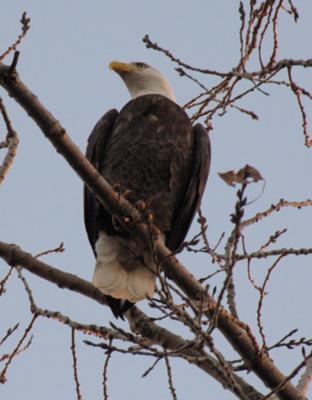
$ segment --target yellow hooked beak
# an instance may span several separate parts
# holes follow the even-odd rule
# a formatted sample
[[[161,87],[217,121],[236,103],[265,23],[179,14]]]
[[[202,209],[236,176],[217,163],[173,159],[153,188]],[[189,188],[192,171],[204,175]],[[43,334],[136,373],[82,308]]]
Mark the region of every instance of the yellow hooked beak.
[[[116,61],[112,61],[109,65],[109,68],[117,73],[129,72],[133,72],[137,71],[137,70],[136,66],[130,63],[124,63]]]

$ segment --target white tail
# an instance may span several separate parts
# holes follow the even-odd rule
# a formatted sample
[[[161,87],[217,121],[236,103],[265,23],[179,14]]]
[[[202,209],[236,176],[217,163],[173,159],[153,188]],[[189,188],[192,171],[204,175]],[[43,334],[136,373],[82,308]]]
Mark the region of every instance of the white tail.
[[[93,277],[93,284],[97,287],[104,293],[118,299],[124,299],[134,303],[147,297],[152,297],[155,286],[155,274],[145,266],[139,263],[130,269],[125,269],[121,264],[117,256],[119,248],[117,240],[101,232],[95,246],[96,247],[97,259]]]

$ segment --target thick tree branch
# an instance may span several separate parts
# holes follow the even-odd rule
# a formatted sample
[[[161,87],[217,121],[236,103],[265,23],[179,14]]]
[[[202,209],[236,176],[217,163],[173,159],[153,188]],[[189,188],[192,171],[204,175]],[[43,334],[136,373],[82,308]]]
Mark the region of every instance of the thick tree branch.
[[[8,92],[24,109],[37,124],[45,135],[52,143],[56,149],[67,161],[104,206],[114,215],[131,217],[131,222],[128,227],[130,233],[137,237],[143,246],[149,247],[151,243],[150,233],[146,225],[140,221],[140,214],[125,199],[119,196],[85,158],[66,133],[64,129],[48,110],[42,105],[38,99],[20,80],[15,70],[0,63],[0,83]],[[245,361],[246,365],[272,390],[282,383],[285,378],[268,357],[263,354],[259,355],[256,343],[243,327],[243,324],[239,324],[231,315],[221,308],[218,317],[218,327],[224,335]],[[154,243],[154,250],[166,273],[192,300],[205,300],[204,304],[207,314],[210,318],[214,315],[216,305],[214,300],[208,295],[203,287],[171,253],[164,245],[160,239]],[[303,400],[304,398],[291,383],[286,382],[277,394],[279,398],[287,400]],[[16,258],[20,253],[7,248],[9,260],[19,263]]]

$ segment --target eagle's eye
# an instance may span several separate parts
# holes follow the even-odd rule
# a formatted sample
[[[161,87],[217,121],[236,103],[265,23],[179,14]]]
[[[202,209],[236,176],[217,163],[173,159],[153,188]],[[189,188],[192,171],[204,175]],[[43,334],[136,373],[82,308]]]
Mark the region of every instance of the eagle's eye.
[[[140,68],[142,68],[142,69],[147,67],[147,64],[146,64],[142,62],[137,62],[133,63],[136,64],[134,65]]]

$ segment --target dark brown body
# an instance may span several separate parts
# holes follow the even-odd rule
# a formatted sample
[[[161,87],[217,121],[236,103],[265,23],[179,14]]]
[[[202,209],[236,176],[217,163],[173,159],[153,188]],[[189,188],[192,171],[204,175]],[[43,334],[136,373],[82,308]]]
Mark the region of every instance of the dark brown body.
[[[210,146],[208,136],[205,130],[201,125],[197,125],[193,128],[187,115],[177,104],[160,95],[153,94],[139,97],[129,102],[119,113],[115,110],[111,110],[100,119],[89,138],[87,153],[87,157],[111,184],[118,185],[121,193],[130,190],[130,199],[133,203],[142,199],[147,205],[148,211],[154,215],[154,223],[160,230],[164,234],[167,246],[173,251],[177,250],[184,240],[195,213],[199,206],[204,189],[209,170],[210,160]],[[97,201],[92,193],[85,189],[85,222],[89,240],[94,251],[97,238],[100,231],[104,231],[107,235],[127,235],[115,228],[111,216]]]

